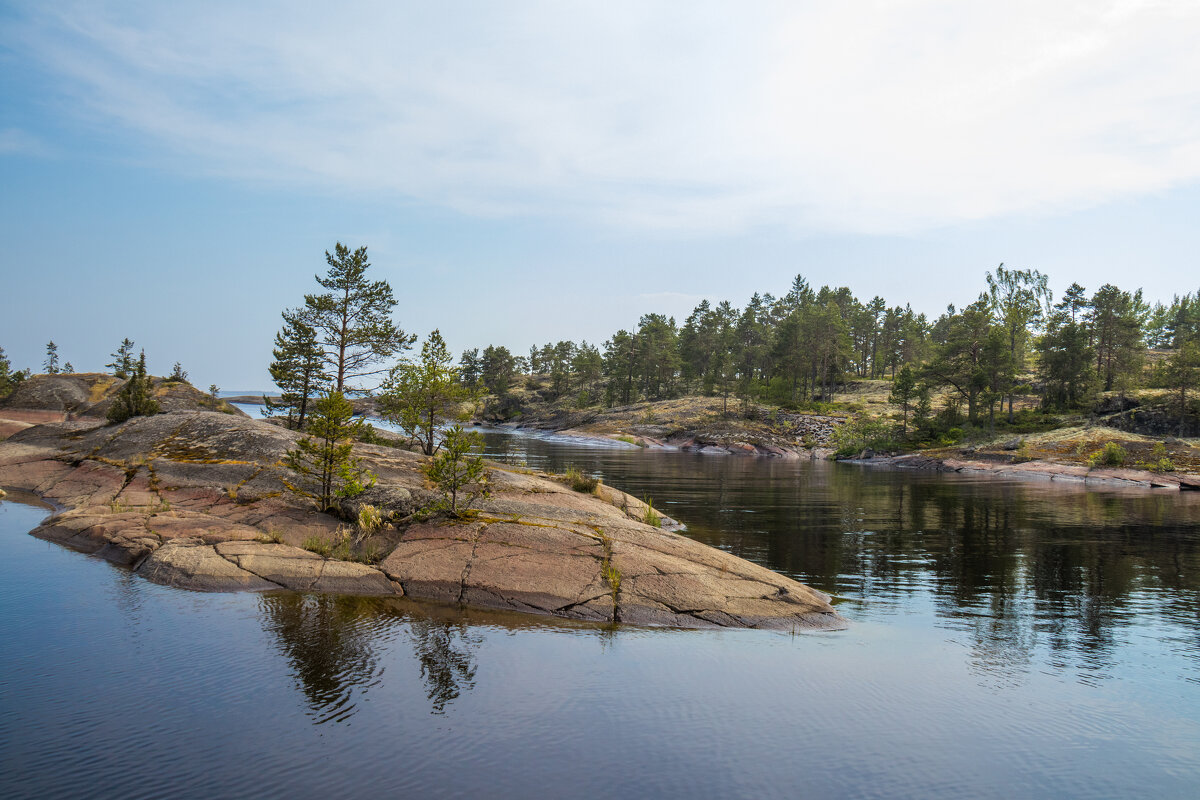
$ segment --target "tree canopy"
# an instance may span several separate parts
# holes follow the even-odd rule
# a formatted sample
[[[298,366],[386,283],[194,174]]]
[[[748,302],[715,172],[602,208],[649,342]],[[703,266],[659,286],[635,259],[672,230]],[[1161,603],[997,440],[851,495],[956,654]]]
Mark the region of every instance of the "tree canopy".
[[[386,280],[368,280],[366,273],[370,266],[365,246],[352,250],[338,242],[333,253],[325,252],[329,268],[325,277],[315,276],[325,293],[305,294],[305,322],[315,330],[334,391],[343,393],[363,391],[364,387],[352,385],[363,378],[385,372],[380,363],[408,348],[416,339],[396,326],[390,316],[396,304],[392,288]]]
[[[390,371],[377,398],[380,413],[388,420],[399,426],[426,455],[432,455],[440,449],[442,442],[441,430],[447,422],[464,420],[469,412],[463,405],[471,396],[470,389],[459,380],[459,373],[439,331],[434,329],[422,346],[420,358],[416,360],[404,360]]]

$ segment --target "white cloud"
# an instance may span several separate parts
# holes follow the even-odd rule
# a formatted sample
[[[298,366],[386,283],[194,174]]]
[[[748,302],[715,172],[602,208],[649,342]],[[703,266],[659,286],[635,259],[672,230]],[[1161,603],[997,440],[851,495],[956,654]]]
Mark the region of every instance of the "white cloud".
[[[384,192],[477,214],[565,214],[609,223],[694,232],[779,224],[801,230],[901,232],[1001,215],[1065,211],[1198,180],[1200,166],[1200,2],[981,2],[880,2],[835,3],[350,3],[325,13],[297,4],[80,3],[52,13],[35,4],[3,37],[58,76],[59,85],[99,124],[121,126],[178,168],[199,169],[242,179],[303,183],[338,192]]]

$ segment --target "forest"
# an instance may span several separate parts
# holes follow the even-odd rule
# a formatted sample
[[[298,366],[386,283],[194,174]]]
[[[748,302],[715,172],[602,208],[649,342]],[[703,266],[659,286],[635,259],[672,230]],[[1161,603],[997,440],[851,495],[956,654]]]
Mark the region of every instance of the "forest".
[[[700,302],[680,326],[675,319],[655,312],[642,316],[635,330],[618,330],[601,346],[566,340],[530,348],[528,354],[514,354],[499,344],[461,354],[460,379],[493,395],[504,395],[521,375],[544,376],[549,397],[571,397],[579,407],[602,404],[609,407],[700,394],[797,410],[827,408],[845,387],[863,380],[891,380],[891,400],[902,409],[900,423],[907,434],[910,411],[918,431],[933,432],[939,427],[1015,424],[1022,412],[1027,422],[1035,415],[1086,409],[1104,392],[1128,393],[1141,388],[1174,389],[1184,405],[1200,371],[1200,292],[1177,295],[1169,302],[1148,303],[1140,289],[1132,292],[1107,283],[1092,291],[1074,282],[1060,299],[1052,297],[1047,276],[1035,270],[1009,269],[1002,264],[987,274],[978,299],[961,308],[951,305],[935,319],[877,296],[863,302],[847,287],[813,289],[803,276],[796,276],[786,294],[755,293],[741,310],[728,302]]]

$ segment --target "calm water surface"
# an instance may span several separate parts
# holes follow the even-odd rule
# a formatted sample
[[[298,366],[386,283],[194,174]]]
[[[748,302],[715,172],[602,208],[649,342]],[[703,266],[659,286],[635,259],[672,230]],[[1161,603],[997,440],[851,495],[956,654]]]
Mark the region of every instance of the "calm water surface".
[[[1200,785],[1200,495],[1079,491],[1043,485],[763,459],[591,447],[551,440],[488,433],[488,452],[496,458],[559,471],[575,465],[639,495],[689,524],[688,534],[835,594],[849,631],[793,636],[751,631],[614,630],[392,601],[286,595],[206,595],[156,586],[108,564],[25,535],[47,512],[21,503],[0,502],[0,638],[0,797],[352,797],[409,795],[447,797],[1195,797]]]

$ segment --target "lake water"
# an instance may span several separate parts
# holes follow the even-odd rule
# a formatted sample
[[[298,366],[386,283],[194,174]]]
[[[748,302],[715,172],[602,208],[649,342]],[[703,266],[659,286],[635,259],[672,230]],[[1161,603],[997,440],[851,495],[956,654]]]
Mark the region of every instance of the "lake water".
[[[206,595],[156,586],[114,566],[25,535],[47,512],[18,502],[0,502],[0,637],[0,797],[750,797],[1195,797],[1200,785],[1200,494],[1107,492],[830,464],[588,446],[490,432],[486,443],[492,457],[558,471],[574,465],[641,496],[688,524],[688,534],[835,594],[849,630],[793,636],[752,631],[611,630],[538,618],[449,609],[406,602],[289,595]]]

